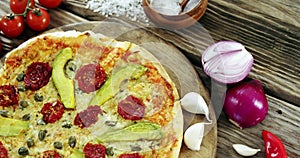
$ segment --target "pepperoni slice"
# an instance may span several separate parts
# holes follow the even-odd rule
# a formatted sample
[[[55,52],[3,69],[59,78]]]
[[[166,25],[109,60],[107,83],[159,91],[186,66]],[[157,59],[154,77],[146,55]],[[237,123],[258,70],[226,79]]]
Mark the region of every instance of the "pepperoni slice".
[[[43,152],[43,156],[40,158],[61,158],[59,153],[57,151],[53,150],[48,150]]]
[[[86,144],[83,150],[85,157],[86,158],[105,158],[106,154],[106,147],[100,144],[93,144],[90,143]]]
[[[1,141],[0,142],[0,158],[8,158],[8,153],[6,149],[3,145]]]
[[[82,66],[78,71],[76,74],[75,79],[78,80],[79,89],[86,93],[89,93],[98,90],[104,82],[106,78],[106,74],[104,69],[98,64],[87,64],[89,65]]]
[[[59,101],[54,101],[56,102],[51,102],[44,104],[43,108],[42,108],[41,112],[43,116],[43,120],[48,123],[53,123],[60,119],[62,116],[64,112],[64,108],[63,104]]]
[[[122,154],[118,157],[121,158],[143,158],[143,156],[142,156],[138,153],[134,153],[130,154]]]
[[[37,90],[41,88],[46,85],[48,83],[52,73],[52,69],[50,65],[47,63],[37,62],[35,62],[28,66],[24,80],[25,86],[28,89],[33,90]]]
[[[102,111],[100,107],[98,106],[89,106],[87,109],[77,114],[74,121],[74,125],[79,126],[81,128],[83,128],[91,126],[91,125],[96,123],[98,120],[98,114],[102,113]]]
[[[129,95],[129,96],[120,102],[119,101],[118,108],[118,112],[120,116],[127,120],[141,120],[144,115],[145,111],[145,107],[142,101],[139,99],[131,95]]]
[[[0,86],[0,106],[6,107],[16,104],[18,104],[18,101],[19,97],[16,90],[14,86],[10,85],[2,85],[4,86]]]

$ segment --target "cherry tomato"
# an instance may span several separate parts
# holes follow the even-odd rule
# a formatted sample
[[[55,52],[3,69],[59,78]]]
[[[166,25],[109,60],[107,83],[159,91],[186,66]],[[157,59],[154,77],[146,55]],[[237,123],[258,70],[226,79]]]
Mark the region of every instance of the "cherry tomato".
[[[3,33],[7,36],[11,38],[19,36],[23,31],[25,25],[24,20],[22,16],[17,16],[12,13],[6,15],[4,15],[1,20],[0,25],[1,25],[0,27]]]
[[[62,0],[38,0],[41,5],[47,8],[55,8],[59,6],[61,4]]]
[[[14,12],[16,14],[22,14],[24,13],[28,3],[28,0],[10,0],[10,7],[13,13]],[[30,8],[34,8],[35,4],[35,1],[34,0],[30,0],[30,2],[28,6]]]
[[[32,30],[36,31],[40,31],[45,30],[48,26],[50,22],[50,17],[49,13],[45,10],[41,8],[36,8],[34,9],[29,11],[26,16],[26,20],[28,25]]]

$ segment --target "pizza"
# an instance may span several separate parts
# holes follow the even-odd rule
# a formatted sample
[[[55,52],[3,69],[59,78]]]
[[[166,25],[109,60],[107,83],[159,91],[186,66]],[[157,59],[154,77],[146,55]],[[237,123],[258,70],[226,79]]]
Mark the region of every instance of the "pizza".
[[[38,36],[27,41],[6,55],[0,73],[0,158],[16,158],[20,157],[55,158],[63,157],[78,158],[100,158],[104,157],[131,158],[164,157],[178,157],[182,141],[183,129],[183,118],[179,100],[179,96],[175,85],[163,67],[155,57],[145,49],[133,43],[124,41],[118,41],[100,34],[89,32],[68,31],[48,33]]]

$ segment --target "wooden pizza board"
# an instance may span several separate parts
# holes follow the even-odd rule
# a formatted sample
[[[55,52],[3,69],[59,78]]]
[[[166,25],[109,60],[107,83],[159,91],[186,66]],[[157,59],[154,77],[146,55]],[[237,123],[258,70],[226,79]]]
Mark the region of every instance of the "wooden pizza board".
[[[105,35],[116,39],[120,41],[129,41],[139,45],[143,47],[153,54],[161,63],[167,71],[170,76],[175,83],[181,98],[182,97],[189,92],[197,92],[202,95],[206,102],[210,103],[209,95],[207,90],[202,83],[197,74],[193,66],[189,61],[176,47],[169,43],[168,43],[157,36],[147,31],[147,28],[139,28],[131,26],[125,23],[107,22],[90,22],[76,23],[52,29],[46,32],[65,31],[71,30],[84,31],[92,31],[96,33],[100,33]],[[205,135],[203,139],[200,151],[192,151],[187,148],[183,143],[180,154],[180,158],[212,158],[216,157],[217,141],[217,128],[215,112],[212,105],[209,104],[210,117],[213,121],[213,125],[205,125]],[[205,121],[203,115],[196,115],[183,111],[185,124],[183,129],[185,129],[192,124]]]

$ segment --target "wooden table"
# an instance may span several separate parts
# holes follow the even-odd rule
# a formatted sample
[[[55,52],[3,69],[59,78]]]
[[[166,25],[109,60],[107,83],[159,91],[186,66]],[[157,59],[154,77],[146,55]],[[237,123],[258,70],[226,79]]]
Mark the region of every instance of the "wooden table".
[[[232,40],[240,42],[245,45],[247,49],[254,56],[255,62],[251,71],[249,77],[260,80],[263,84],[267,97],[269,105],[269,113],[265,120],[261,123],[254,127],[241,130],[229,122],[224,114],[221,110],[220,102],[216,101],[214,97],[218,97],[215,91],[225,86],[212,81],[203,73],[200,61],[201,53],[206,49],[207,43],[201,43],[197,36],[189,38],[178,38],[174,32],[150,27],[149,30],[161,38],[171,43],[184,53],[193,64],[198,73],[211,95],[218,119],[218,144],[216,157],[222,158],[233,157],[241,157],[232,149],[232,144],[240,143],[263,150],[253,157],[265,157],[263,142],[261,135],[263,129],[269,130],[281,138],[286,148],[289,158],[295,158],[300,157],[300,65],[300,5],[300,1],[288,0],[275,0],[271,1],[267,0],[210,0],[206,13],[197,25],[203,26],[208,32],[214,41],[225,40]],[[59,8],[50,10],[51,22],[48,29],[79,22],[83,22],[105,20],[104,17],[85,8],[86,2],[83,0],[64,0],[62,5]],[[29,38],[39,34],[30,30],[27,28],[21,37],[11,39],[4,37],[1,33],[1,39],[3,46],[2,56],[7,52]],[[0,15],[10,12],[9,5],[9,0],[2,0],[0,3]],[[181,31],[190,35],[197,35],[199,32],[196,27],[192,27]],[[128,21],[123,17],[113,20],[121,22]]]

